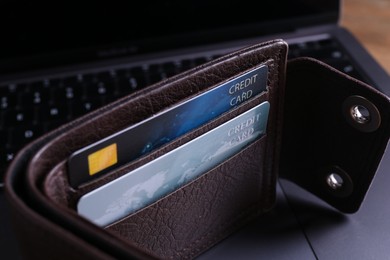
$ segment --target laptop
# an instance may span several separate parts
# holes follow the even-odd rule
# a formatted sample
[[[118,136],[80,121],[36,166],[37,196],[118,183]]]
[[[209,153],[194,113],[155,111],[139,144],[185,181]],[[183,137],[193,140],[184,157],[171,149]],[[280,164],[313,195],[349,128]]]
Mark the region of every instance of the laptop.
[[[0,30],[2,35],[0,45],[0,136],[2,145],[0,149],[0,178],[19,149],[39,136],[50,130],[134,91],[237,49],[267,40],[279,38],[285,39],[290,45],[289,58],[308,56],[319,59],[350,75],[368,83],[390,96],[389,76],[352,35],[338,24],[341,11],[340,0],[307,1],[303,0],[253,1],[185,1],[165,0],[149,2],[109,1],[89,3],[62,1],[44,2],[4,1],[0,3]],[[390,152],[387,151],[367,197],[358,213],[351,215],[340,214],[328,205],[286,180],[279,180],[277,205],[271,212],[228,238],[198,257],[204,259],[244,257],[248,259],[365,259],[370,258],[381,259],[390,254],[390,240],[388,235],[390,210],[383,198],[390,198],[390,190],[386,185],[390,180],[390,176],[386,175],[390,168]],[[0,253],[3,259],[16,259],[20,256],[17,242],[12,232],[3,190],[0,190]]]

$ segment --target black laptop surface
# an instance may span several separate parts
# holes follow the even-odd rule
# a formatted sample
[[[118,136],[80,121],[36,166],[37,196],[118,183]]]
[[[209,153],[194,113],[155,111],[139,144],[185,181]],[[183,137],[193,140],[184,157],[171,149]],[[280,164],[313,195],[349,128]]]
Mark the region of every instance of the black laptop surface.
[[[309,1],[299,0],[257,1],[168,1],[138,2],[137,4],[117,1],[71,4],[67,1],[47,3],[18,1],[1,1],[0,6],[0,30],[2,34],[0,45],[0,177],[19,149],[42,134],[52,129],[129,93],[239,48],[270,39],[283,38],[290,44],[289,58],[309,56],[319,59],[350,75],[370,84],[390,96],[389,77],[386,73],[351,34],[339,26],[341,2],[334,0]],[[382,259],[390,254],[389,222],[390,210],[384,198],[390,197],[389,190],[386,185],[390,180],[386,174],[390,168],[390,152],[386,153],[366,200],[357,214],[343,215],[287,181],[281,180],[278,189],[278,202],[274,210],[260,221],[230,237],[201,256],[205,259],[221,257],[225,259],[241,257],[257,259],[261,258],[284,259]],[[0,190],[1,216],[0,253],[7,259],[14,259],[18,257],[17,243],[13,236],[3,192]]]

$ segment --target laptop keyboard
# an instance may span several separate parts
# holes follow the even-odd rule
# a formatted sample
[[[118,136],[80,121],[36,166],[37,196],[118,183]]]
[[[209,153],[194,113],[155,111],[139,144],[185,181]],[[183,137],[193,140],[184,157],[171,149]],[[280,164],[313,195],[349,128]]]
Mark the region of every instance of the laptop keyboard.
[[[13,159],[18,151],[25,145],[44,133],[97,108],[139,89],[208,61],[211,57],[200,57],[195,59],[188,59],[177,62],[169,62],[139,67],[129,67],[95,73],[77,74],[61,78],[51,77],[30,82],[0,86],[0,136],[2,145],[0,149],[0,186],[6,168]],[[305,56],[313,57],[323,61],[345,73],[357,78],[362,79],[348,59],[348,55],[340,49],[335,41],[327,39],[323,40],[296,44],[290,44],[289,58]]]
[[[335,40],[329,38],[321,40],[315,41],[310,41],[302,43],[292,44],[289,45],[289,49],[288,58],[306,57],[310,57],[315,58],[324,62],[339,70],[340,71],[358,79],[363,80],[363,76],[359,74],[355,67],[353,65],[348,55]]]

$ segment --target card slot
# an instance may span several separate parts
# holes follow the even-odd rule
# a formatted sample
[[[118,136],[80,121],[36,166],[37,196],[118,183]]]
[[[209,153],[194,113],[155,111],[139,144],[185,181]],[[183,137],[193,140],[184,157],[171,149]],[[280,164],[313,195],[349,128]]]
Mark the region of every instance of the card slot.
[[[203,124],[262,93],[267,91],[268,71],[268,65],[263,63],[238,73],[233,77],[220,78],[216,85],[214,80],[208,80],[207,85],[197,78],[194,84],[198,87],[190,86],[184,86],[180,91],[176,90],[162,93],[158,90],[153,90],[145,96],[140,97],[134,108],[129,106],[130,102],[126,105],[128,112],[124,107],[119,110],[120,123],[128,122],[126,127],[118,127],[117,118],[114,114],[115,123],[111,116],[106,120],[104,125],[99,124],[94,129],[98,129],[93,137],[100,137],[79,148],[73,149],[68,160],[69,182],[72,187],[77,188],[94,179],[98,178],[111,170],[139,157],[153,149],[157,149],[166,143],[189,131]],[[132,149],[128,149],[126,140],[132,139]],[[141,106],[143,113],[136,113]],[[177,99],[178,93],[183,98]],[[140,120],[138,114],[143,114]],[[124,114],[127,119],[122,119]],[[194,88],[192,92],[188,90]]]
[[[260,94],[256,97],[249,101],[231,110],[224,113],[218,117],[214,119],[209,122],[202,125],[178,138],[147,154],[112,171],[107,173],[103,176],[84,185],[79,188],[80,194],[84,194],[111,181],[120,177],[132,170],[143,165],[180,146],[205,133],[248,110],[261,103],[268,100],[268,91]]]
[[[263,102],[228,121],[214,128],[171,151],[144,165],[129,172],[123,176],[81,197],[77,204],[77,213],[100,226],[105,226],[119,219],[152,203],[165,195],[170,193],[211,169],[223,161],[237,153],[251,143],[263,136],[266,132],[269,110],[269,102]]]
[[[156,203],[157,204],[164,200],[169,199],[170,196],[175,196],[175,194],[180,193],[185,193],[187,188],[187,186],[193,185],[198,182],[201,182],[201,178],[206,178],[204,179],[211,178],[206,176],[213,174],[213,172],[217,172],[220,171],[220,168],[224,168],[224,164],[229,164],[230,161],[232,161],[236,160],[236,157],[240,157],[247,152],[247,150],[255,149],[251,147],[254,146],[265,143],[266,141],[262,139],[267,139],[266,135],[265,135],[260,138],[260,139],[255,141],[254,143],[250,144],[246,147],[243,148],[243,149],[232,156],[226,159],[225,160],[206,172],[174,191],[166,195],[159,199],[155,202],[149,205],[144,207],[138,211],[131,214],[119,220],[114,223],[107,226],[106,229],[110,229],[110,227],[114,226],[123,221],[127,218],[130,218],[135,215],[139,214],[143,211],[147,210],[152,207],[156,207]]]
[[[268,100],[268,92],[263,92],[252,99],[225,113],[215,119],[176,139],[156,150],[108,173],[103,176],[88,183],[82,186],[78,189],[71,188],[67,179],[67,173],[66,162],[63,162],[58,166],[52,169],[45,179],[43,185],[43,192],[51,199],[60,204],[64,204],[68,207],[75,209],[77,200],[85,194],[105,184],[114,180],[139,167],[184,144],[216,127],[261,103]]]
[[[59,195],[58,192],[65,189],[53,189],[52,187],[58,187],[58,183],[56,185],[52,182],[60,182],[62,185],[69,186],[69,182],[66,181],[67,169],[65,168],[57,168],[61,172],[56,173],[57,170],[53,170],[45,179],[43,185],[45,194],[49,197],[57,198],[64,197],[68,198],[67,200],[74,202],[81,196],[105,184],[114,180],[130,171],[147,163],[197,137],[207,132],[221,124],[235,117],[253,107],[267,100],[268,98],[268,92],[263,92],[254,98],[227,112],[209,122],[174,140],[159,148],[154,151],[112,171],[82,186],[78,189],[67,188],[66,190],[73,195],[65,194]],[[71,203],[67,206],[74,208],[74,203]]]
[[[196,254],[196,252],[191,252],[192,248],[201,248],[220,240],[224,236],[259,214],[269,209],[274,203],[275,185],[269,185],[264,178],[268,174],[267,139],[265,135],[239,152],[184,186],[162,198],[150,205],[106,227],[107,230],[116,234],[122,239],[159,255],[165,258]],[[193,240],[194,237],[203,239]]]

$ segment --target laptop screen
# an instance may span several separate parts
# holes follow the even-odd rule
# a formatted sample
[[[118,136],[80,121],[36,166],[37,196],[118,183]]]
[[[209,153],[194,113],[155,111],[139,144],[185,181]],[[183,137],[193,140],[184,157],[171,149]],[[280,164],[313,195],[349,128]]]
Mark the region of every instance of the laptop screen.
[[[306,0],[274,0],[253,2],[248,0],[235,1],[221,0],[208,1],[204,0],[188,1],[169,0],[153,1],[100,1],[92,1],[87,4],[83,0],[77,3],[66,1],[34,1],[2,0],[0,4],[0,29],[1,33],[0,50],[0,71],[7,72],[49,66],[84,61],[151,52],[204,43],[262,35],[290,30],[299,27],[334,22],[338,20],[339,1],[335,0],[310,1]]]

